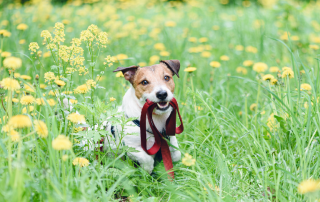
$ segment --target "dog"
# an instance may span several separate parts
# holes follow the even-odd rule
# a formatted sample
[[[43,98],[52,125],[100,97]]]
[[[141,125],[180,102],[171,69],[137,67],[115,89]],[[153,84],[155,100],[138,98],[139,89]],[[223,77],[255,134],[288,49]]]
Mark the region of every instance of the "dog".
[[[141,145],[139,121],[142,109],[147,99],[157,104],[152,116],[155,126],[161,133],[165,134],[166,122],[173,108],[169,103],[173,98],[175,86],[173,77],[175,74],[179,78],[180,60],[166,60],[158,62],[159,64],[143,67],[136,66],[124,67],[118,67],[114,72],[122,71],[124,78],[125,79],[130,82],[131,86],[124,95],[120,109],[128,119],[136,117],[137,119],[129,122],[123,129],[119,126],[114,126],[108,125],[106,130],[110,130],[113,136],[106,137],[104,141],[104,149],[107,149],[108,145],[112,149],[116,149],[119,144],[134,148],[135,152],[128,152],[127,155],[131,160],[138,162],[141,167],[147,172],[151,174],[154,168],[155,155],[149,155],[142,149]],[[166,136],[174,147],[170,146],[170,150],[172,161],[177,163],[181,158],[181,152],[175,148],[179,148],[177,140],[175,136]],[[146,128],[147,136],[147,149],[150,149],[153,145],[155,141],[151,128],[147,120]]]

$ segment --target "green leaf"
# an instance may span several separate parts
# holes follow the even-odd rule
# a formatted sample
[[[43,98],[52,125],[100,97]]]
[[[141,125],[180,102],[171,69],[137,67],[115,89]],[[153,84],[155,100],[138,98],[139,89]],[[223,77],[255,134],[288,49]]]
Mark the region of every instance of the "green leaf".
[[[280,128],[282,128],[282,129],[285,133],[288,132],[288,128],[287,130],[288,126],[287,128],[287,123],[285,119],[279,116],[275,115],[274,114],[274,118],[276,118],[276,119],[280,124]]]

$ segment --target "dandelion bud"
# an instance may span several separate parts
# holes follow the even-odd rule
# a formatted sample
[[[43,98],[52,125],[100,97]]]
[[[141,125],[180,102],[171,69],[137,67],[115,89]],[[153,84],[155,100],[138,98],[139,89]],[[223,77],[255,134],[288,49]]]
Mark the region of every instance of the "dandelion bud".
[[[38,73],[35,77],[36,80],[39,80],[39,76]]]

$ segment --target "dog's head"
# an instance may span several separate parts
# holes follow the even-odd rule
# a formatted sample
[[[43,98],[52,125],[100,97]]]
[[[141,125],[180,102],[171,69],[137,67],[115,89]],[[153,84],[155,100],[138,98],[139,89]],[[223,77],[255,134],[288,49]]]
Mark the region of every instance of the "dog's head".
[[[172,100],[175,86],[173,76],[176,75],[179,77],[178,73],[180,68],[180,64],[179,60],[164,60],[157,64],[151,66],[141,67],[137,66],[123,67],[119,67],[113,72],[122,71],[124,78],[130,82],[135,90],[135,94],[139,101],[143,104],[145,103],[147,99],[157,104],[155,113],[160,114],[167,112],[171,108],[169,102]]]

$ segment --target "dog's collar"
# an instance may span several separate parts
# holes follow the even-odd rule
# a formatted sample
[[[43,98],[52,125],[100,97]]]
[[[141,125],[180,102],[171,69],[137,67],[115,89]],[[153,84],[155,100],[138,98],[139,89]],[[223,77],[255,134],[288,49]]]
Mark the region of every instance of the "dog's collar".
[[[140,127],[140,121],[136,119],[134,120],[131,121],[137,126]],[[153,132],[147,129],[146,131],[151,134],[153,134]]]

